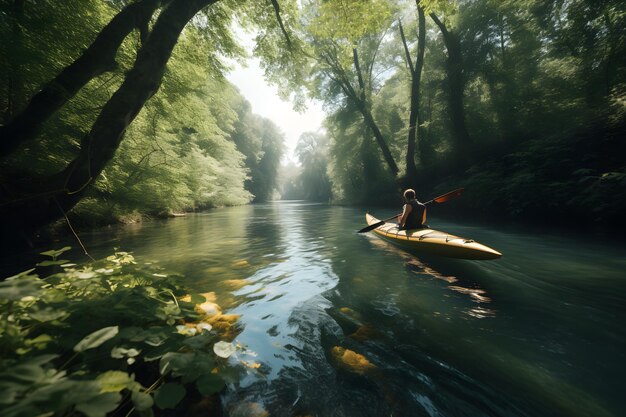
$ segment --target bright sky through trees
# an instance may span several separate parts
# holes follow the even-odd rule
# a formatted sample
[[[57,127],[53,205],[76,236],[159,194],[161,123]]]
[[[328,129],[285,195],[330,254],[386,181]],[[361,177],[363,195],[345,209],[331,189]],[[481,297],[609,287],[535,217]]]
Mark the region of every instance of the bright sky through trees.
[[[241,39],[241,44],[247,49],[250,56],[246,67],[233,62],[232,66],[233,70],[227,75],[227,79],[239,89],[241,93],[251,104],[253,113],[272,120],[281,130],[285,135],[286,152],[283,158],[283,164],[289,161],[298,162],[294,154],[295,147],[301,134],[305,132],[316,132],[322,128],[322,122],[324,118],[321,102],[309,100],[306,109],[301,113],[294,110],[290,102],[282,100],[278,95],[276,87],[268,84],[264,78],[263,71],[260,67],[258,58],[254,58],[251,51],[253,46],[252,35],[238,30],[234,30]]]
[[[295,111],[291,103],[283,100],[279,97],[276,88],[270,85],[264,80],[263,73],[259,65],[258,59],[254,58],[249,60],[247,68],[235,64],[233,69],[227,77],[229,81],[236,85],[244,97],[251,103],[253,112],[274,122],[285,133],[285,144],[287,148],[283,162],[290,160],[296,162],[297,160],[293,153],[299,137],[302,133],[311,131],[316,132],[321,128],[324,115],[320,102],[311,101],[307,102],[307,109],[302,113]]]

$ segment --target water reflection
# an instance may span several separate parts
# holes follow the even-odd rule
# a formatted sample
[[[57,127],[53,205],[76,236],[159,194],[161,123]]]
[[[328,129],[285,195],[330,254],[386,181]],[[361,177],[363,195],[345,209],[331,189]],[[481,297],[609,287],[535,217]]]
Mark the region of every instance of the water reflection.
[[[431,266],[428,262],[420,260],[419,258],[400,249],[385,241],[374,236],[370,236],[370,243],[374,246],[387,252],[392,253],[403,261],[407,269],[421,278],[434,278],[448,283],[447,289],[454,291],[460,294],[467,295],[474,305],[469,305],[465,311],[467,315],[479,319],[491,317],[495,317],[497,311],[485,306],[493,301],[488,295],[486,290],[480,288],[477,279],[471,279],[466,264],[463,274],[463,281],[472,287],[459,285],[459,280],[456,276],[437,271],[436,266]],[[445,260],[448,266],[457,261]]]
[[[231,386],[224,397],[226,415],[319,416],[595,416],[626,415],[621,399],[623,377],[626,372],[626,339],[622,324],[626,320],[623,248],[592,245],[551,236],[503,232],[442,222],[436,227],[494,245],[505,253],[505,257],[491,263],[415,257],[374,236],[353,233],[363,226],[363,210],[285,202],[214,210],[188,217],[96,231],[81,237],[95,258],[109,255],[114,247],[132,251],[141,262],[159,262],[169,270],[185,274],[186,284],[199,293],[214,292],[215,302],[224,308],[224,313],[240,315],[237,341],[248,348],[235,358],[247,366],[248,373],[238,386]],[[393,213],[380,213],[383,219]]]
[[[238,338],[240,342],[247,346],[264,360],[264,383],[275,380],[284,367],[303,367],[293,352],[303,348],[307,341],[302,336],[294,337],[304,323],[310,323],[312,311],[308,311],[302,324],[299,319],[299,309],[305,302],[334,287],[337,281],[328,261],[321,255],[324,244],[322,239],[308,232],[309,225],[306,217],[297,213],[299,204],[292,211],[288,205],[278,205],[276,210],[265,214],[260,223],[254,220],[246,227],[251,236],[264,236],[270,245],[276,252],[272,255],[277,259],[258,269],[245,280],[251,284],[232,293],[241,301],[233,312],[240,315],[245,328]],[[245,387],[258,381],[252,376],[242,381],[241,386]]]

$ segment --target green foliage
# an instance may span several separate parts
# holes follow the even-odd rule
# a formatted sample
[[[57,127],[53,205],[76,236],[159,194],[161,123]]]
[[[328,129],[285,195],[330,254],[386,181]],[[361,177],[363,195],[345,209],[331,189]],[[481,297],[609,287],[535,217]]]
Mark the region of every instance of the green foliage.
[[[417,181],[424,192],[431,189],[442,191],[462,185],[475,191],[465,199],[472,212],[486,212],[532,219],[565,218],[614,223],[624,205],[623,174],[623,146],[616,138],[623,134],[623,81],[626,69],[623,27],[626,11],[622,1],[506,1],[484,0],[463,2],[443,1],[419,1],[426,12],[426,53],[421,85],[418,173]],[[357,106],[346,98],[345,85],[359,86],[351,54],[353,47],[358,49],[368,100],[374,117],[396,160],[404,159],[411,83],[403,46],[395,22],[402,19],[410,55],[416,56],[415,2],[388,2],[388,14],[355,20],[356,13],[340,13],[354,7],[375,7],[379,2],[308,2],[303,11],[304,31],[317,59],[311,73],[313,91],[332,113],[325,122],[331,138],[328,167],[335,201],[362,203],[386,190],[391,197],[396,185],[379,170],[381,154],[374,147]],[[429,16],[435,14],[459,41],[465,119],[471,140],[467,156],[476,164],[461,175],[457,171],[454,156],[458,145],[454,140],[447,93],[450,86],[448,53],[441,31]]]
[[[170,61],[162,87],[141,112],[126,134],[118,152],[97,183],[92,195],[97,201],[106,200],[99,211],[108,210],[108,215],[123,216],[136,210],[155,215],[220,206],[245,204],[250,201],[251,195],[243,189],[246,176],[244,158],[229,137],[239,116],[229,104],[238,94],[226,81],[212,74],[203,63],[211,59],[212,53],[211,48],[199,49],[198,44],[207,44],[203,31],[192,27],[183,34]],[[87,200],[77,207],[78,214],[85,212],[86,216],[92,215],[95,206]]]
[[[109,326],[96,331],[86,336],[78,343],[74,346],[73,350],[76,352],[82,352],[86,350],[96,348],[114,337],[119,333],[119,326]]]
[[[271,123],[253,115],[240,94],[224,80],[225,58],[241,59],[245,53],[235,40],[234,26],[257,33],[254,54],[259,57],[267,78],[301,107],[305,91],[322,100],[330,115],[326,121],[329,143],[302,165],[302,172],[289,185],[291,195],[324,200],[330,183],[336,200],[353,203],[388,199],[396,193],[394,179],[384,172],[379,148],[389,147],[393,160],[402,161],[405,156],[409,94],[412,82],[396,23],[402,19],[411,57],[417,50],[415,7],[422,6],[427,14],[426,52],[422,79],[418,136],[419,182],[426,189],[458,177],[458,152],[466,143],[456,143],[447,94],[453,84],[462,90],[463,116],[470,138],[466,156],[476,163],[461,180],[482,185],[486,193],[510,195],[506,206],[494,206],[512,213],[538,211],[541,204],[537,188],[568,196],[569,205],[593,206],[598,218],[614,218],[618,206],[601,204],[607,194],[620,192],[623,163],[598,164],[604,157],[622,152],[619,142],[600,136],[621,125],[626,70],[625,5],[619,1],[472,0],[369,1],[280,1],[280,23],[272,3],[222,0],[199,12],[181,34],[158,92],[148,101],[126,133],[118,153],[74,212],[73,216],[99,223],[116,218],[138,219],[144,214],[155,215],[271,199],[278,182],[278,166],[282,152],[282,135]],[[126,2],[68,1],[61,4],[47,0],[35,2],[3,2],[0,6],[0,36],[8,41],[0,45],[0,123],[8,122],[40,87],[76,58]],[[124,40],[116,57],[116,67],[93,79],[47,123],[36,141],[0,162],[0,182],[21,188],[16,178],[52,178],[73,159],[100,111],[122,81],[142,43],[137,30]],[[450,53],[432,16],[440,18],[458,43],[458,79],[450,74]],[[559,177],[536,158],[539,154],[562,166],[572,177]],[[593,125],[598,133],[582,135],[601,146],[589,147],[576,136]],[[380,129],[386,146],[372,138],[373,125]],[[67,261],[52,258],[38,266],[59,266]]]
[[[0,116],[0,123],[6,122],[24,106],[33,93],[37,91],[40,85],[47,81],[64,67],[78,57],[81,52],[96,36],[102,27],[110,20],[117,10],[116,3],[91,0],[70,0],[59,3],[53,0],[45,0],[34,2],[24,1],[21,9],[17,6],[19,2],[7,1],[0,2],[0,37],[4,40],[0,44]]]
[[[235,40],[231,28],[232,19],[237,18],[247,26],[275,20],[273,9],[267,5],[242,4],[238,2],[220,1],[196,15],[182,33],[170,59],[160,88],[146,104],[128,129],[115,156],[70,216],[79,224],[100,224],[122,219],[133,221],[145,215],[162,215],[219,206],[246,204],[254,197],[259,201],[270,199],[275,187],[276,173],[282,152],[283,136],[268,121],[253,117],[241,122],[238,102],[243,99],[233,86],[223,78],[226,69],[225,58],[238,59],[245,53]],[[80,54],[99,32],[123,6],[125,2],[90,2],[69,1],[60,6],[51,1],[25,2],[21,11],[10,2],[1,3],[0,13],[9,19],[0,19],[0,32],[6,40],[0,47],[3,58],[0,67],[0,122],[9,120],[44,82],[48,81]],[[82,138],[88,133],[102,108],[122,82],[142,42],[136,30],[125,39],[117,53],[115,68],[93,79],[60,111],[47,122],[36,141],[0,162],[0,178],[7,181],[23,177],[56,175],[77,155]],[[253,135],[263,139],[253,159],[245,151],[247,143],[235,143],[232,136],[239,125],[250,122]],[[289,8],[283,4],[286,18]]]
[[[384,205],[391,201],[397,201],[398,195],[394,178],[384,167],[381,157],[370,133],[348,112],[338,112],[327,126],[329,130],[330,144],[330,152],[329,177],[332,184],[332,192],[333,200],[340,203],[357,204],[371,204]]]
[[[220,391],[238,368],[231,368],[227,361],[213,352],[215,343],[231,345],[206,322],[210,318],[197,312],[193,301],[205,301],[202,295],[187,296],[175,276],[168,276],[153,265],[138,265],[131,253],[119,252],[103,260],[85,265],[66,264],[55,268],[59,271],[42,278],[30,270],[0,282],[0,347],[2,372],[0,376],[0,407],[3,416],[62,415],[73,411],[91,417],[104,416],[116,410],[128,414],[144,415],[155,406],[162,409],[180,407],[182,399],[195,391],[207,396]],[[46,256],[57,256],[65,250],[45,251]]]
[[[320,38],[327,38],[344,41],[350,55],[352,46],[358,42],[365,36],[372,33],[378,33],[389,26],[391,15],[391,4],[384,0],[373,0],[369,1],[355,0],[339,0],[341,1],[322,2],[317,9],[317,16],[310,24],[310,30],[313,36]]]
[[[301,198],[312,201],[327,202],[332,198],[331,183],[327,173],[328,163],[329,141],[327,136],[310,132],[305,132],[300,137],[295,152],[298,157],[302,167],[301,171],[295,182],[301,190],[289,190],[289,192],[301,196]]]
[[[271,2],[264,2],[252,1],[242,2],[235,0],[230,0],[236,5],[235,9],[238,20],[244,28],[251,29],[256,34],[253,55],[261,59],[260,64],[265,74],[266,79],[276,86],[279,94],[283,99],[291,99],[295,108],[301,110],[305,108],[308,62],[307,51],[308,47],[300,35],[302,29],[300,20],[298,1],[294,0],[282,0],[275,2],[279,5],[281,19],[287,35],[281,29]]]
[[[455,14],[458,9],[458,2],[454,0],[420,0],[419,2],[420,6],[424,8],[425,13],[440,13],[449,16]]]
[[[155,401],[157,406],[162,409],[174,408],[184,397],[186,393],[185,388],[181,384],[177,383],[167,383],[160,387],[157,391],[155,395]]]
[[[55,1],[23,2],[23,9],[21,14],[12,6],[18,2],[1,2],[0,15],[9,17],[0,19],[0,32],[7,41],[0,44],[0,123],[5,123],[22,110],[32,95],[70,63],[94,40],[100,30],[119,11],[113,2],[70,0],[61,4]],[[3,182],[30,175],[43,176],[55,173],[62,169],[77,151],[81,139],[96,118],[98,111],[110,96],[113,88],[121,82],[123,73],[132,62],[134,51],[130,39],[119,55],[117,69],[93,80],[69,102],[67,106],[44,124],[40,137],[26,148],[0,161],[0,174]]]
[[[470,212],[480,212],[486,207],[504,217],[511,217],[528,221],[537,219],[544,222],[559,223],[572,223],[580,225],[603,224],[615,228],[624,226],[623,213],[626,208],[626,200],[622,197],[626,191],[626,167],[622,156],[626,150],[621,138],[625,123],[624,119],[618,122],[599,119],[589,127],[578,129],[566,135],[530,140],[519,145],[515,151],[505,155],[498,161],[491,161],[472,168],[464,178],[452,177],[440,186],[440,191],[454,185],[460,185],[471,191],[456,205]]]
[[[301,200],[305,199],[304,192],[300,179],[302,168],[294,163],[291,162],[286,165],[282,165],[279,171],[279,192],[282,200]]]
[[[245,183],[245,187],[254,197],[254,202],[264,202],[270,200],[278,186],[278,170],[281,158],[284,152],[284,135],[273,122],[252,113],[250,104],[241,96],[235,96],[231,105],[237,112],[238,118],[234,125],[231,135],[231,139],[236,145],[238,150],[245,155],[245,162],[249,175]]]

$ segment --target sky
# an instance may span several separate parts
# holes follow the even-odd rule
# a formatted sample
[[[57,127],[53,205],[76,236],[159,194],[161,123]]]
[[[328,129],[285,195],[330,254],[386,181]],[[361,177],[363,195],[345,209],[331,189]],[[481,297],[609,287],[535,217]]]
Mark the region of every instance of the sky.
[[[306,110],[301,113],[296,112],[290,102],[282,100],[278,95],[276,87],[269,84],[264,80],[263,72],[259,65],[259,59],[250,57],[245,68],[236,63],[232,63],[233,70],[227,75],[227,79],[239,88],[241,93],[251,104],[253,113],[269,119],[275,123],[284,134],[286,151],[281,163],[286,164],[291,161],[297,163],[297,159],[293,153],[300,135],[305,132],[316,132],[321,129],[324,116],[321,103],[316,101],[308,101]]]

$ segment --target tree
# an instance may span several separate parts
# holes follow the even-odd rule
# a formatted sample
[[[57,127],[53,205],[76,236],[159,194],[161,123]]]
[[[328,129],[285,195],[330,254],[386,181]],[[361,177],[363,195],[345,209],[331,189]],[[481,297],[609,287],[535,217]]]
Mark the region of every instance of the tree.
[[[448,101],[451,124],[452,136],[455,143],[455,147],[453,155],[453,163],[456,168],[460,170],[468,165],[471,147],[471,139],[467,129],[465,121],[464,98],[463,99],[465,83],[463,71],[463,63],[460,40],[456,33],[448,29],[444,22],[441,21],[433,11],[429,15],[441,31],[448,55],[446,63],[446,69],[448,85]]]
[[[420,114],[420,107],[421,95],[420,86],[424,62],[426,35],[426,30],[425,11],[419,0],[417,0],[416,4],[418,15],[418,51],[414,67],[404,32],[401,21],[399,21],[399,29],[406,56],[407,65],[411,76],[411,84],[410,107],[406,157],[406,177],[408,184],[415,184],[417,180],[417,168],[415,162],[415,149],[416,137],[419,132],[419,141],[426,141],[421,130],[422,122]],[[425,162],[425,153],[420,152],[420,158],[421,162]],[[426,148],[422,145],[420,149]]]
[[[246,188],[254,197],[254,202],[264,202],[270,200],[278,185],[278,172],[280,161],[284,151],[284,136],[273,122],[252,113],[250,104],[238,94],[233,105],[237,109],[238,119],[235,123],[231,136],[239,151],[245,155],[245,164],[249,172],[249,176],[245,184]]]
[[[327,173],[328,163],[328,159],[329,141],[327,136],[311,132],[305,132],[300,136],[295,152],[302,166],[302,170],[299,176],[299,183],[302,189],[302,193],[305,199],[313,201],[323,202],[327,202],[332,198],[331,187],[331,183]]]
[[[288,162],[287,165],[281,165],[279,172],[279,188],[281,200],[301,200],[305,199],[303,192],[303,188],[300,182],[301,167],[296,165],[294,162]]]
[[[396,178],[387,168],[376,144],[372,139],[372,134],[362,120],[358,111],[352,107],[340,108],[326,119],[325,125],[329,139],[329,166],[327,170],[328,176],[332,186],[333,201],[354,204],[383,204],[397,197],[397,189]]]
[[[322,3],[317,9],[313,8],[308,12],[315,14],[309,25],[309,41],[315,50],[310,54],[317,58],[317,64],[314,68],[318,96],[329,103],[334,100],[333,93],[340,92],[360,113],[366,125],[371,131],[389,169],[394,176],[398,174],[399,170],[389,146],[372,114],[371,107],[371,96],[375,81],[372,73],[374,68],[376,55],[382,39],[380,32],[382,28],[387,27],[390,15],[389,7],[383,0],[370,2],[350,1]],[[364,54],[359,53],[359,47],[367,52]]]
[[[123,216],[136,212],[154,215],[226,205],[244,204],[250,201],[251,195],[243,189],[247,174],[244,158],[230,138],[239,115],[230,107],[233,97],[239,96],[235,89],[225,80],[217,77],[206,65],[210,58],[210,45],[206,44],[199,29],[187,26],[172,54],[160,89],[146,105],[128,129],[118,151],[93,186],[87,193],[88,205],[82,199],[74,211],[82,218],[96,217],[100,211],[94,206],[98,203],[111,211],[102,215]]]
[[[82,138],[79,151],[67,165],[55,174],[33,178],[7,179],[0,204],[0,215],[5,218],[17,229],[30,229],[39,227],[61,217],[82,199],[86,190],[101,173],[113,157],[123,138],[126,130],[139,113],[147,101],[158,91],[169,59],[183,29],[203,8],[208,7],[203,18],[193,23],[207,29],[206,33],[219,45],[227,47],[232,43],[228,28],[227,11],[231,10],[226,2],[216,6],[216,0],[172,0],[163,3],[145,0],[130,5],[121,11],[101,33],[94,43],[104,40],[98,50],[115,51],[130,29],[138,26],[145,31],[133,66],[126,74],[119,88],[103,106],[89,132]],[[132,19],[132,24],[118,26],[112,24],[118,21],[136,4],[148,8],[162,6],[150,31],[146,34],[146,21]],[[76,78],[88,81],[104,68],[102,63],[94,67],[78,65],[82,58],[90,62],[93,45],[79,59],[65,69],[78,67]],[[15,116],[14,120],[42,119],[35,107],[29,107],[21,114]],[[18,138],[17,142],[28,139],[30,134],[16,134],[8,133],[7,149],[15,149],[13,138]],[[253,17],[258,23],[269,17],[275,19],[274,11],[278,4],[274,1],[272,13],[258,14]],[[151,17],[152,13],[142,13],[141,17]],[[110,31],[116,36],[103,36]]]
[[[252,169],[253,174],[249,182],[247,187],[254,196],[254,202],[264,202],[272,199],[275,190],[277,190],[278,180],[278,170],[284,147],[283,143],[284,137],[282,133],[274,123],[266,118],[261,121],[261,128],[259,133],[261,138],[260,158]]]
[[[20,145],[34,139],[42,125],[83,87],[90,81],[99,76],[116,68],[115,57],[120,46],[133,29],[140,29],[142,33],[142,40],[146,40],[149,20],[161,2],[160,0],[143,0],[129,5],[119,12],[102,30],[90,46],[84,51],[80,57],[62,70],[60,74],[41,88],[32,98],[24,110],[19,112],[5,125],[0,127],[0,156],[9,154]],[[22,49],[23,45],[19,20],[23,19],[24,5],[23,0],[14,0],[14,29],[17,47]],[[17,107],[14,99],[9,108]],[[15,69],[12,73],[17,76],[19,69]],[[19,50],[15,56],[20,56],[23,51]],[[15,96],[17,92],[13,91],[11,95]],[[14,90],[17,83],[13,81]],[[19,62],[19,59],[11,61]]]

